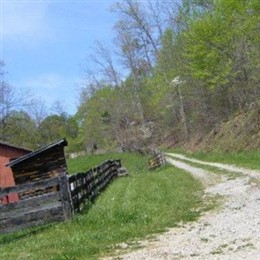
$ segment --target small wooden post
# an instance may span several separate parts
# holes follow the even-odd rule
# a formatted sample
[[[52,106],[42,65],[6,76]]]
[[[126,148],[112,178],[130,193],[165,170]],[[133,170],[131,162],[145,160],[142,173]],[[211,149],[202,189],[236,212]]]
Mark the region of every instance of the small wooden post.
[[[64,172],[60,174],[59,178],[60,194],[63,207],[64,217],[65,220],[70,220],[72,217],[73,207],[72,202],[71,195],[69,187],[69,184],[66,172]]]

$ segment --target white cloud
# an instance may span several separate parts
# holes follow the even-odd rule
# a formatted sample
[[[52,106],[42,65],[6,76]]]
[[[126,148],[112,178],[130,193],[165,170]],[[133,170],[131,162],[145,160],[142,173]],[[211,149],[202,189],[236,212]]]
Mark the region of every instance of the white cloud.
[[[37,41],[48,37],[51,32],[51,26],[49,26],[47,13],[48,9],[49,1],[42,2],[34,1],[24,1],[2,1],[2,22],[1,27],[3,40],[17,40],[29,43]]]

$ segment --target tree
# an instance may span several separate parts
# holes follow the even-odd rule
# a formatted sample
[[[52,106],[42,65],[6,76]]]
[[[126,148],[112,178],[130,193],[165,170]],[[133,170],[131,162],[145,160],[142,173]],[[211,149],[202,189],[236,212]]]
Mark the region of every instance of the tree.
[[[122,82],[122,76],[119,72],[114,63],[115,63],[113,59],[113,54],[109,49],[99,42],[96,42],[94,53],[95,54],[91,55],[91,59],[94,63],[99,68],[97,73],[102,75],[103,80],[113,86],[118,87],[119,87]]]
[[[108,149],[112,147],[115,137],[113,134],[113,128],[110,126],[111,124],[113,113],[113,109],[116,104],[113,102],[115,91],[112,87],[107,86],[102,88],[103,89],[98,90],[85,100],[82,100],[80,105],[79,110],[76,116],[78,120],[80,125],[79,138],[84,145],[86,150],[90,151],[94,145]]]
[[[9,118],[15,110],[18,110],[26,106],[26,95],[28,98],[28,93],[20,93],[5,80],[6,71],[4,70],[5,64],[4,62],[0,60],[0,139],[4,141],[9,141],[9,137],[13,134],[13,128],[12,128],[8,126],[9,120],[8,121]]]
[[[113,53],[99,43],[94,61],[99,67],[98,74],[89,74],[91,80],[81,94],[83,98],[79,108],[78,116],[81,140],[90,147],[94,142],[102,146],[107,141],[114,141],[123,148],[131,150],[131,146],[142,146],[155,140],[158,142],[166,136],[177,142],[204,135],[221,122],[230,118],[238,111],[247,109],[259,99],[260,94],[258,68],[259,70],[259,1],[253,0],[212,0],[152,1],[141,2],[129,0],[117,2],[113,7],[113,11],[120,16],[115,26],[116,37],[115,42],[117,50]],[[114,58],[115,52],[120,59],[120,65],[115,68]],[[174,78],[180,78],[182,82],[181,86],[172,83]],[[126,75],[119,77],[118,68]],[[152,133],[152,138],[147,138]]]
[[[148,13],[146,8],[139,2],[134,1],[130,0],[124,0],[126,1],[119,2],[115,4],[112,10],[117,13],[121,16],[121,21],[120,19],[116,27],[122,27],[123,24],[124,29],[128,34],[132,34],[134,39],[140,43],[138,44],[142,47],[144,58],[145,56],[146,61],[150,68],[152,68],[158,50],[160,33],[162,29],[158,23],[159,19],[158,14],[156,14],[154,9],[153,16]],[[157,22],[157,27],[153,26],[151,19],[153,17]],[[154,30],[159,30],[159,32]]]
[[[27,148],[36,149],[38,144],[37,127],[35,122],[26,112],[22,111],[14,111],[12,112],[11,112],[6,120],[6,125],[5,129],[6,135],[6,140],[12,144]]]
[[[72,117],[70,117],[63,113],[63,114],[58,115],[56,114],[47,116],[40,124],[38,128],[39,130],[41,145],[51,143],[59,139],[66,137],[68,138],[68,140],[76,138],[78,133],[78,126],[76,120]]]
[[[225,86],[227,100],[232,110],[241,109],[245,106],[252,94],[252,89],[249,85],[255,85],[251,76],[257,66],[255,57],[259,57],[259,52],[255,40],[255,33],[257,29],[256,9],[255,1],[244,1],[219,1],[215,3],[215,8],[213,12],[204,14],[201,19],[196,19],[190,24],[190,28],[185,32],[185,36],[188,42],[185,55],[189,61],[186,65],[187,71],[193,78],[204,81],[206,86],[210,88],[225,90],[221,87]]]

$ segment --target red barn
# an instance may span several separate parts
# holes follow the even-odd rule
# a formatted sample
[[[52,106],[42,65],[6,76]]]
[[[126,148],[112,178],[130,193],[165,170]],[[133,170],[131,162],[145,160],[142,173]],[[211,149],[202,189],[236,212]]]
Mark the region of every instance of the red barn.
[[[6,164],[12,159],[18,158],[31,152],[30,150],[23,148],[15,146],[2,142],[0,142],[0,187],[3,188],[13,186],[15,185],[14,178],[12,171],[9,167],[6,167]],[[18,196],[16,194],[12,194],[7,197],[0,199],[0,205],[1,203],[5,204],[9,202],[13,202],[18,200]]]

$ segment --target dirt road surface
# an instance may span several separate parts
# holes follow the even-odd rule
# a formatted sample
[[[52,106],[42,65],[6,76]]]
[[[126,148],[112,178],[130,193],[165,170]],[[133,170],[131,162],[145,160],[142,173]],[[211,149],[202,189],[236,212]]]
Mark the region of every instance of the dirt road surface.
[[[182,225],[180,227],[171,229],[167,232],[157,236],[155,240],[151,241],[140,241],[143,248],[124,254],[109,258],[113,259],[197,259],[260,259],[260,172],[244,169],[229,165],[223,164],[206,162],[189,158],[179,154],[167,154],[167,162],[171,164],[175,167],[183,169],[202,181],[205,187],[205,200],[218,197],[221,204],[213,210],[208,211],[201,216],[198,221]],[[224,174],[218,175],[207,171],[201,168],[189,165],[189,161],[201,166],[205,165],[212,166],[237,174],[237,176],[231,178]]]

